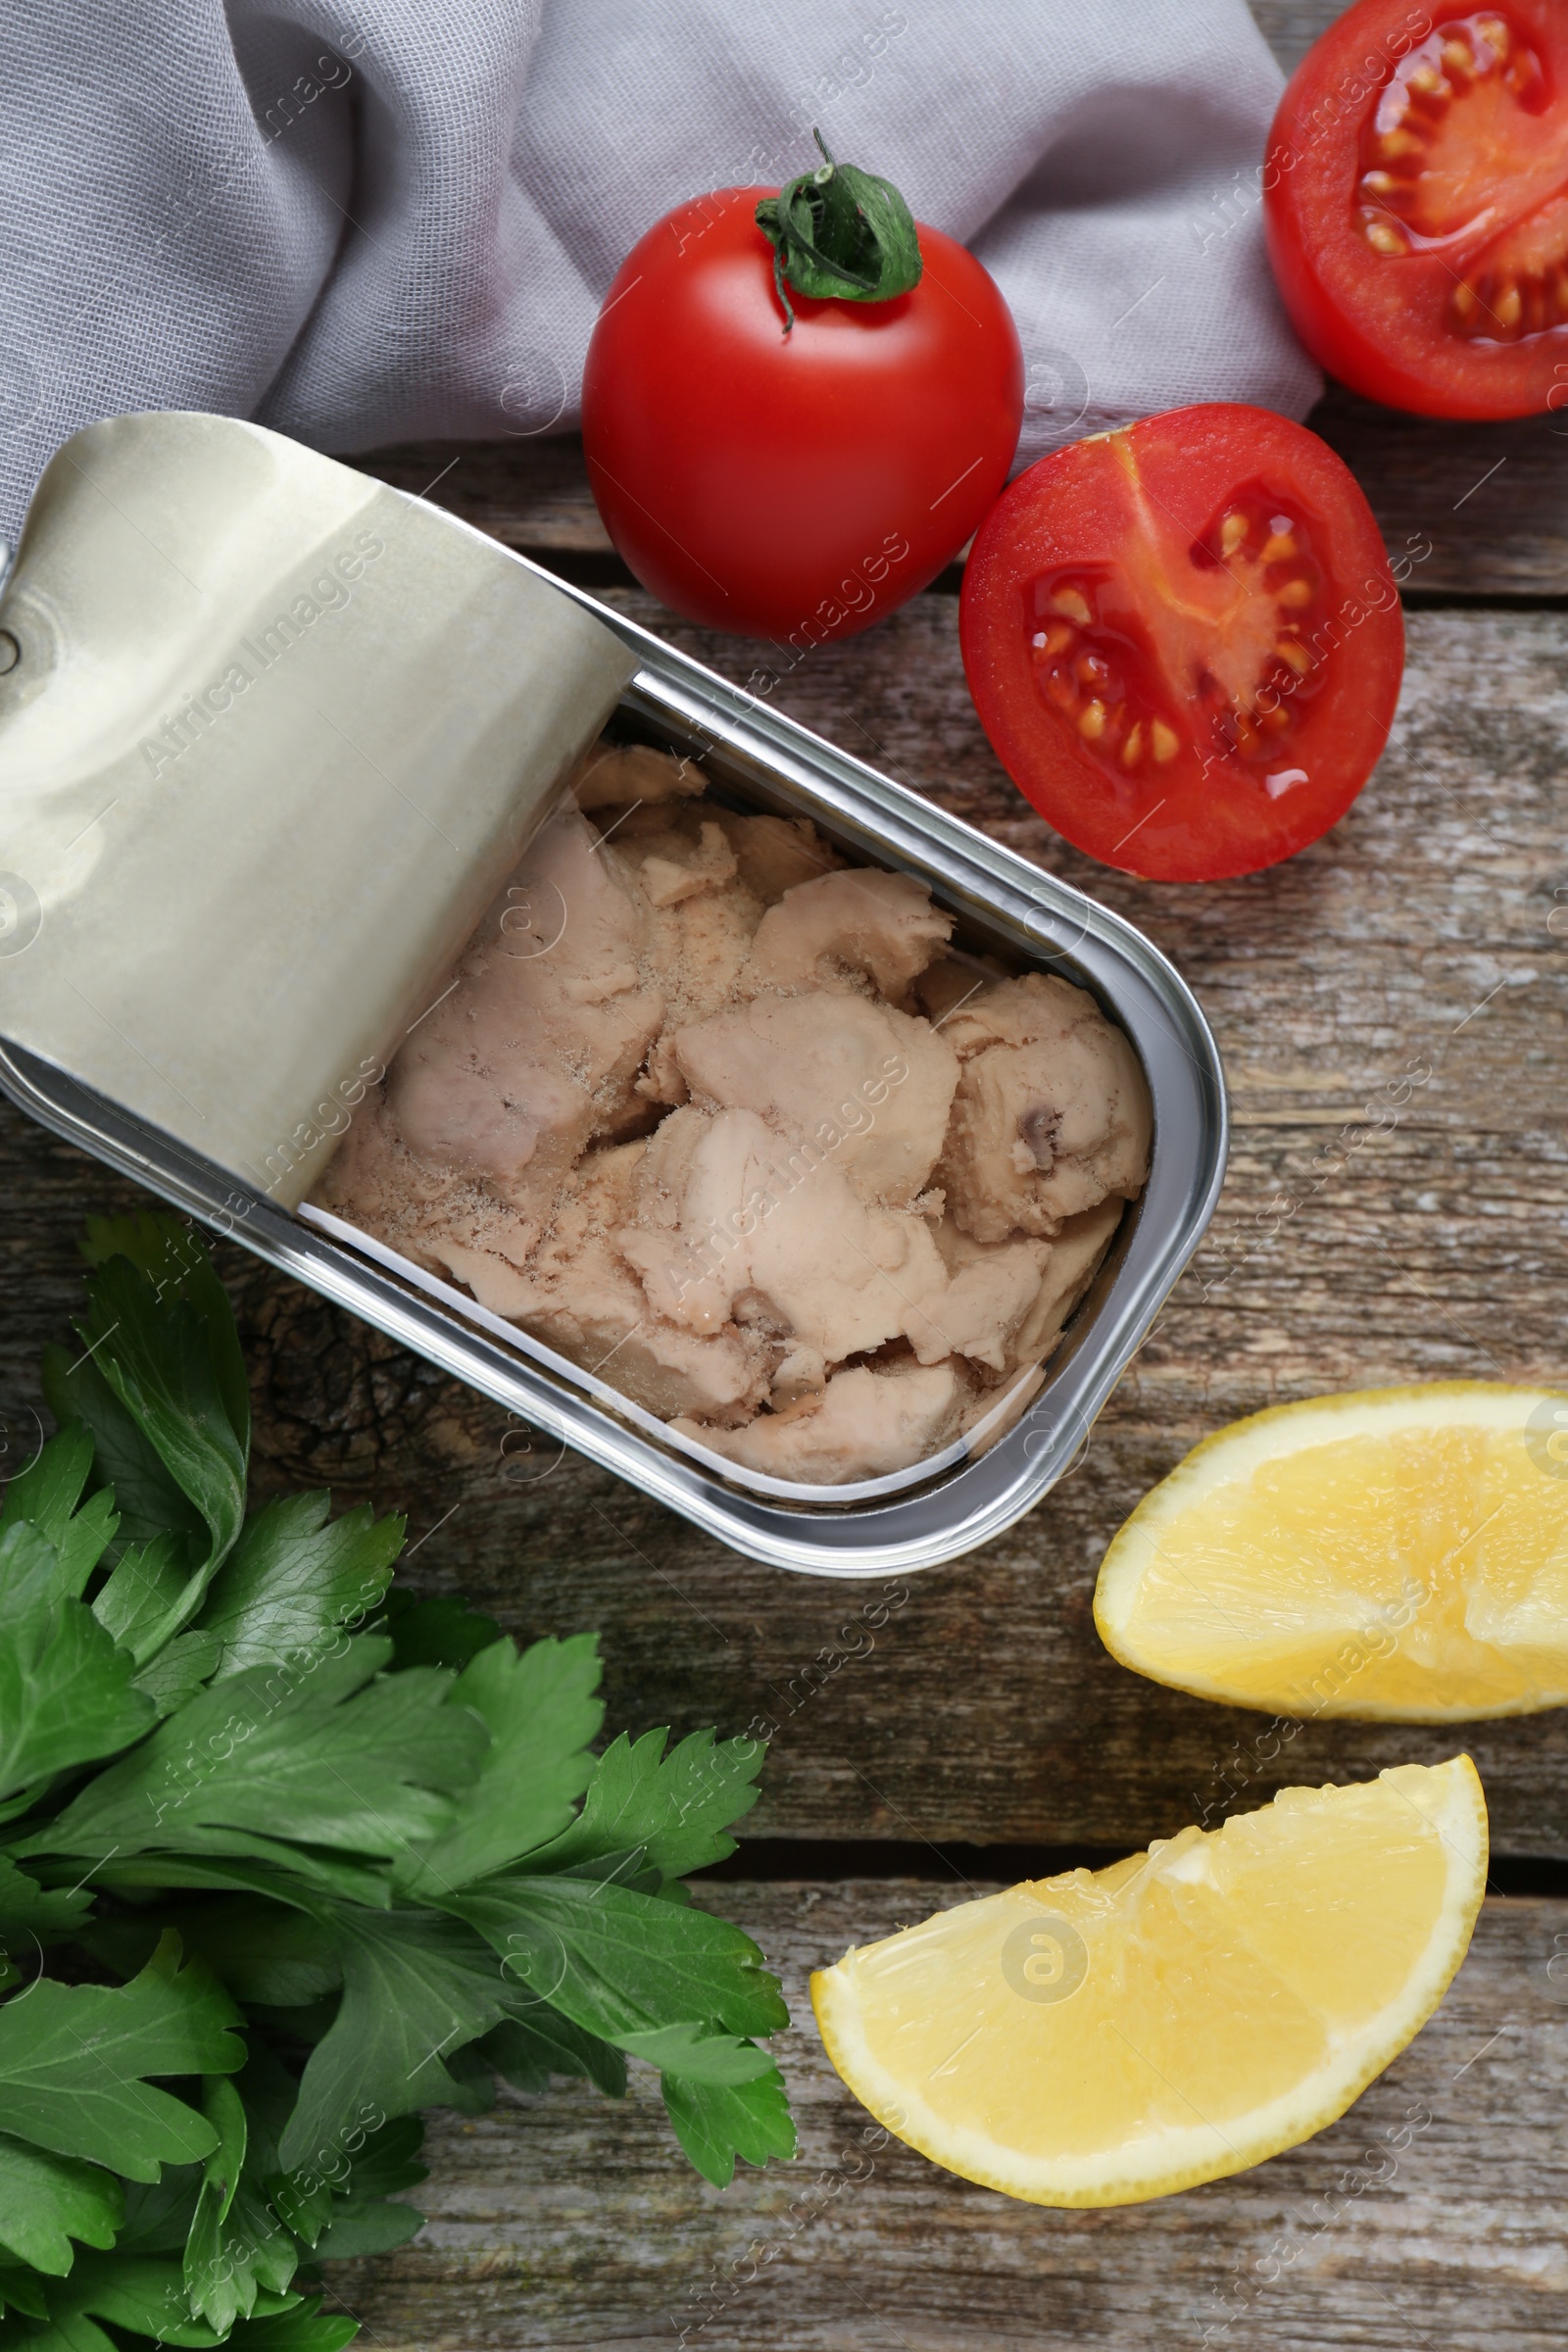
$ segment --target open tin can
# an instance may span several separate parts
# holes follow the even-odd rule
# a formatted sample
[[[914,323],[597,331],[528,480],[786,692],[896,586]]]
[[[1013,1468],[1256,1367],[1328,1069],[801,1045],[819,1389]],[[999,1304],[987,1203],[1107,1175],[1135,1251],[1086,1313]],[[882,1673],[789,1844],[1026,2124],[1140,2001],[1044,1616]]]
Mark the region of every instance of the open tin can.
[[[0,1086],[38,1121],[506,1406],[547,1445],[571,1446],[753,1558],[841,1578],[919,1569],[953,1559],[1015,1522],[1062,1476],[1201,1236],[1224,1177],[1227,1124],[1221,1063],[1201,1011],[1172,966],[1134,927],[456,518],[261,429],[224,418],[161,414],[111,420],[67,443],[39,487],[0,612]],[[585,748],[601,732],[698,761],[709,793],[737,810],[806,818],[851,862],[911,874],[955,919],[956,945],[1086,987],[1133,1044],[1153,1104],[1151,1175],[1022,1412],[999,1411],[914,1469],[850,1486],[804,1488],[743,1472],[307,1198],[349,1114],[432,993]]]

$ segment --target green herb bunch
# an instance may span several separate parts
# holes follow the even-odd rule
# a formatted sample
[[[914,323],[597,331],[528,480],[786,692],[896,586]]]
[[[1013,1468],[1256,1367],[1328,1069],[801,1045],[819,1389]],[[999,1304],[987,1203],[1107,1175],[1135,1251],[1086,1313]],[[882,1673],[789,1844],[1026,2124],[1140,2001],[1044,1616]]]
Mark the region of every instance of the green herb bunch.
[[[757,2042],[788,2023],[779,1988],[748,1936],[688,1904],[679,1879],[734,1849],[724,1830],[755,1801],[760,1743],[694,1735],[666,1753],[663,1732],[591,1752],[602,1719],[594,1636],[515,1645],[460,1604],[387,1592],[405,1528],[363,1507],[331,1520],[325,1494],[292,1495],[246,1514],[249,1412],[245,1367],[228,1300],[200,1241],[172,1219],[149,1216],[89,1227],[87,1303],[77,1348],[50,1350],[43,1387],[60,1431],[6,1491],[0,1544],[0,2352],[109,2352],[138,2343],[336,2352],[356,2327],[319,2309],[318,2262],[399,2245],[421,2221],[395,2193],[419,2181],[420,2107],[487,2108],[498,2077],[528,2092],[569,2074],[622,2094],[628,2055],[656,2066],[680,2145],[710,2181],[795,2148],[778,2068]]]

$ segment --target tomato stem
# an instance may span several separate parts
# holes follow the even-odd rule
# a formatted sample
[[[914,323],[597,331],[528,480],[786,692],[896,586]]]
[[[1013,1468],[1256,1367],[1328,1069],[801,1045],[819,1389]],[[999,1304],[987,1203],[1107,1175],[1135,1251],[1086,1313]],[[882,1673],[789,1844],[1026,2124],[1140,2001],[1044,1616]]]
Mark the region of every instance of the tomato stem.
[[[920,280],[922,264],[914,221],[901,193],[887,181],[851,166],[838,165],[817,128],[812,130],[823,164],[788,182],[775,198],[764,199],[757,206],[756,220],[774,248],[774,281],[789,335],[796,321],[787,287],[812,299],[836,299],[869,303],[887,301],[912,289]]]

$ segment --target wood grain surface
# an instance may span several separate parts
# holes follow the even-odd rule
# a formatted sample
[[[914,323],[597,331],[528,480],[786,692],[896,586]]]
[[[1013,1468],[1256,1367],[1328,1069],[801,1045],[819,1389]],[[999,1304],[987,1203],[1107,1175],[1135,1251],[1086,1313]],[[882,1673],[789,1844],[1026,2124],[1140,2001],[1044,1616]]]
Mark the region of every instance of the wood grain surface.
[[[1410,563],[1407,603],[1488,599],[1563,600],[1568,593],[1568,413],[1501,423],[1460,424],[1396,415],[1334,386],[1306,420],[1350,466],[1369,497],[1392,558]],[[372,453],[359,463],[397,487],[423,494],[515,549],[550,563],[567,562],[583,584],[597,588],[628,577],[612,551],[589,491],[579,440],[568,437],[492,445],[417,444]]]
[[[1343,13],[1338,0],[1249,0],[1250,8],[1283,71],[1289,75],[1322,32]]]
[[[518,1635],[603,1627],[613,1720],[742,1731],[760,1716],[777,1724],[758,1835],[1130,1847],[1295,1782],[1364,1777],[1392,1760],[1436,1760],[1459,1743],[1441,1730],[1308,1721],[1271,1763],[1252,1752],[1266,1720],[1162,1690],[1112,1663],[1094,1635],[1089,1602],[1104,1544],[1144,1492],[1204,1433],[1262,1404],[1336,1388],[1437,1377],[1562,1380],[1568,1161],[1562,1119],[1568,945],[1568,650],[1556,615],[1444,612],[1411,616],[1410,662],[1395,741],[1372,784],[1333,836],[1267,874],[1205,888],[1150,885],[1089,866],[1031,815],[995,762],[962,689],[953,598],[926,597],[862,639],[816,653],[777,689],[784,707],[1115,906],[1149,931],[1195,986],[1220,1040],[1237,1112],[1237,1148],[1212,1232],[1068,1478],[1021,1524],[985,1550],[901,1586],[879,1632],[857,1613],[881,1588],[825,1586],[743,1561],[625,1486],[550,1446],[526,1452],[497,1410],[231,1250],[257,1386],[259,1476],[264,1489],[315,1479],[411,1514],[410,1577],[429,1590],[463,1589]],[[13,1278],[2,1400],[24,1416],[39,1344],[62,1328],[74,1294],[73,1234],[83,1212],[125,1194],[103,1172],[7,1111],[0,1125]],[[1503,1856],[1568,1856],[1568,1714],[1468,1727]],[[613,600],[741,676],[756,650],[686,628],[631,591]]]
[[[1258,1720],[1156,1690],[1107,1660],[1089,1622],[1092,1580],[1106,1540],[1149,1484],[1213,1426],[1261,1404],[1325,1389],[1443,1375],[1560,1380],[1565,1244],[1564,1021],[1568,851],[1564,846],[1565,649],[1555,615],[1443,612],[1411,616],[1411,659],[1396,741],[1373,784],[1333,837],[1269,874],[1200,890],[1149,885],[1090,868],[1031,816],[996,764],[961,687],[952,598],[926,597],[860,641],[819,651],[777,689],[782,705],[1143,922],[1195,985],[1221,1040],[1238,1117],[1237,1149],[1215,1228],[1071,1476],[1028,1520],[984,1553],[912,1582],[873,1644],[849,1593],[748,1565],[573,1456],[521,1454],[495,1410],[237,1257],[257,1365],[263,1479],[325,1478],[410,1510],[419,1581],[466,1588],[516,1632],[604,1626],[615,1712],[630,1723],[779,1723],[759,1833],[1128,1845],[1290,1778],[1355,1778],[1404,1754],[1430,1760],[1453,1745],[1441,1732],[1308,1723],[1272,1770],[1249,1755]],[[37,1346],[65,1317],[74,1221],[117,1189],[101,1172],[8,1114],[11,1398],[24,1406]],[[1568,1853],[1568,1719],[1558,1713],[1471,1731],[1503,1854]],[[756,653],[683,627],[629,591],[615,600],[738,676]]]
[[[1313,420],[1359,473],[1395,554],[1409,554],[1409,666],[1394,742],[1372,784],[1332,837],[1271,873],[1202,889],[1149,885],[1089,865],[1033,817],[995,762],[962,686],[952,577],[870,634],[756,683],[787,710],[1141,923],[1193,983],[1221,1042],[1236,1112],[1236,1149],[1213,1231],[1065,1481],[1021,1526],[978,1555],[892,1588],[825,1586],[742,1561],[599,1470],[512,1431],[498,1410],[226,1247],[256,1389],[258,1490],[314,1483],[410,1514],[412,1583],[467,1594],[517,1635],[603,1629],[612,1726],[776,1726],[762,1797],[733,1876],[699,1892],[750,1927],[785,1973],[797,2023],[783,2043],[804,2159],[713,2193],[680,2165],[645,2074],[624,2107],[564,2086],[474,2121],[433,2118],[429,2230],[408,2250],[338,2275],[370,2343],[389,2348],[707,2345],[801,2352],[1090,2346],[1541,2352],[1563,2341],[1568,1900],[1491,1900],[1470,1958],[1433,2025],[1339,2126],[1232,2182],[1120,2213],[1049,2214],[956,2182],[896,2144],[865,2150],[859,2114],[823,2063],[802,1995],[807,1969],[1013,1868],[986,1847],[1118,1850],[1258,1802],[1285,1781],[1346,1780],[1468,1746],[1483,1774],[1503,1869],[1568,1862],[1568,1713],[1444,1732],[1307,1721],[1269,1757],[1264,1719],[1168,1693],[1114,1666],[1094,1637],[1089,1600],[1104,1544],[1142,1494],[1204,1433],[1264,1403],[1350,1386],[1452,1376],[1563,1381],[1568,1241],[1568,642],[1560,611],[1568,583],[1561,419],[1459,428],[1386,414],[1332,389]],[[736,679],[766,669],[768,651],[688,628],[630,585],[597,519],[572,439],[382,451],[366,465],[575,576]],[[7,1318],[0,1327],[0,1444],[29,1445],[40,1345],[63,1332],[77,1294],[74,1239],[85,1212],[133,1202],[131,1190],[0,1105]],[[1335,13],[1332,0],[1257,0],[1255,14],[1288,65]],[[921,1881],[847,1875],[869,1855],[932,1849]],[[808,1849],[810,1884],[777,1876]]]
[[[780,1725],[758,1828],[774,1836],[1136,1845],[1190,1819],[1252,1803],[1282,1776],[1251,1748],[1260,1721],[1158,1691],[1106,1660],[1087,1617],[1094,1567],[1118,1518],[1194,1439],[1236,1411],[1319,1388],[1451,1372],[1561,1378],[1563,949],[1550,927],[1568,881],[1563,833],[1564,648],[1554,615],[1417,614],[1399,731],[1376,781],[1330,843],[1257,880],[1198,892],[1093,876],[1023,810],[991,760],[960,689],[951,599],[930,598],[857,647],[820,654],[778,690],[789,707],[1141,919],[1193,979],[1219,1031],[1236,1100],[1239,1142],[1215,1232],[1071,1478],[1003,1545],[911,1584],[874,1634],[846,1593],[746,1565],[571,1458],[500,1452],[500,1416],[373,1336],[231,1253],[256,1381],[263,1486],[315,1478],[411,1509],[417,1582],[469,1591],[518,1633],[604,1626],[615,1721]],[[1238,2181],[1124,2215],[1044,2216],[946,2180],[901,2149],[876,2152],[874,2176],[835,2186],[834,2153],[858,2127],[800,2024],[790,2045],[791,2083],[807,2129],[804,2164],[712,2197],[674,2160],[645,2092],[628,2112],[564,2089],[472,2125],[437,2119],[432,2232],[347,2285],[375,2341],[422,2346],[677,2341],[695,2291],[727,2298],[695,2340],[720,2346],[1103,2344],[1385,2345],[1533,2347],[1560,2339],[1560,2191],[1549,2129],[1561,2109],[1562,2016],[1545,1970],[1568,1904],[1493,1905],[1481,1942],[1435,2026],[1334,2132]],[[10,1298],[2,1396],[22,1425],[39,1343],[64,1325],[74,1288],[71,1234],[85,1209],[126,1196],[98,1170],[8,1114],[3,1125]],[[1471,1730],[1504,1853],[1568,1853],[1562,1715]],[[930,1908],[942,1888],[747,1886],[712,1890],[778,1954],[795,1921],[794,1969]],[[1307,1724],[1282,1756],[1291,1779],[1348,1778],[1453,1746],[1439,1733]],[[1403,2093],[1435,2114],[1398,2174],[1324,2222],[1323,2195],[1404,2112]],[[1381,1135],[1368,1115],[1410,1067],[1432,1070]],[[738,671],[754,654],[678,630],[671,633]],[[779,2249],[732,2303],[754,2239]]]
[[[381,2352],[490,2352],[490,2347],[609,2346],[633,2352],[1062,2352],[1087,2345],[1114,2352],[1321,2352],[1327,2345],[1402,2352],[1541,2352],[1561,2345],[1568,2269],[1561,2223],[1568,2181],[1561,2119],[1568,2092],[1568,1904],[1489,1901],[1467,1960],[1436,2019],[1346,2117],[1308,2143],[1236,2178],[1152,2203],[1098,2213],[1024,2206],[952,2177],[881,2133],[828,2069],[809,2021],[806,1976],[846,1947],[969,1896],[969,1886],[855,1881],[838,1886],[723,1886],[725,1911],[750,1928],[782,1973],[796,2023],[779,2043],[803,2138],[801,2160],[712,2191],[673,2161],[654,2080],[640,2069],[626,2109],[560,2084],[541,2097],[508,2096],[489,2117],[433,2119],[427,2230],[403,2252],[335,2274],[336,2291]]]
[[[1452,1753],[1451,1733],[1308,1723],[1272,1770],[1248,1755],[1261,1721],[1155,1689],[1108,1660],[1090,1623],[1092,1584],[1106,1540],[1147,1488],[1212,1427],[1263,1404],[1323,1390],[1443,1376],[1560,1380],[1568,1240],[1562,1084],[1568,1061],[1568,945],[1547,927],[1568,898],[1568,650],[1554,615],[1418,614],[1396,738],[1374,782],[1333,837],[1267,874],[1208,888],[1150,885],[1090,865],[1030,813],[994,760],[961,683],[953,598],[928,597],[865,637],[816,653],[777,688],[781,706],[1145,926],[1190,980],[1216,1026],[1239,1129],[1225,1196],[1209,1239],[1099,1425],[1081,1466],[1024,1522],[983,1552],[896,1589],[907,1594],[875,1637],[856,1616],[857,1593],[752,1566],[572,1457],[501,1455],[498,1417],[469,1399],[457,1409],[474,1457],[410,1483],[407,1451],[396,1465],[422,1542],[414,1572],[433,1583],[464,1582],[517,1629],[604,1625],[617,1705],[631,1721],[745,1726],[760,1713],[779,1724],[758,1834],[1135,1845],[1225,1801],[1228,1759],[1242,1804],[1280,1781],[1363,1777],[1386,1762]],[[1568,1714],[1472,1728],[1502,1853],[1568,1854]],[[756,650],[687,627],[633,591],[612,600],[732,675],[750,675]]]

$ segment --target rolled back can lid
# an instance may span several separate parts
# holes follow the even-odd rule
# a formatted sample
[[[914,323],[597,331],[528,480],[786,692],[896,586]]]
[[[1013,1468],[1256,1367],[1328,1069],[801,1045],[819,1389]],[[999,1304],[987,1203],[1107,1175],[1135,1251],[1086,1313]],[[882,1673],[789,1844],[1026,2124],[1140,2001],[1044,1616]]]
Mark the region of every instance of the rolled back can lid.
[[[38,485],[0,606],[0,1031],[290,1208],[307,1195],[361,1099],[427,1002],[636,667],[627,646],[530,566],[452,517],[261,427],[205,414],[149,413],[94,424],[61,447]]]

